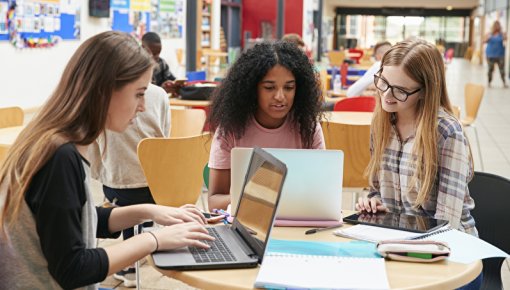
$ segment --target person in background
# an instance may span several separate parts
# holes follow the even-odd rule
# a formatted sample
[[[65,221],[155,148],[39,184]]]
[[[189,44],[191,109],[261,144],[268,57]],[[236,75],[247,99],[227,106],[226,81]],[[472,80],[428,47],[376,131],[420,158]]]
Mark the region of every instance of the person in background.
[[[320,122],[320,108],[321,90],[313,66],[303,52],[295,45],[282,41],[274,43],[261,43],[248,50],[232,65],[225,78],[213,94],[209,122],[211,130],[214,134],[212,142],[209,163],[210,171],[208,199],[209,209],[225,209],[230,203],[230,156],[233,147],[299,148],[324,149],[324,139]]]
[[[487,34],[484,41],[487,45],[486,48],[486,54],[488,65],[488,85],[490,88],[493,77],[493,73],[495,64],[497,64],[499,69],[500,74],[504,87],[506,88],[508,87],[506,82],[505,73],[505,43],[507,38],[506,34],[502,32],[501,25],[499,21],[495,21],[491,28],[491,32]]]
[[[163,89],[150,83],[144,95],[145,101],[145,110],[138,113],[136,118],[132,122],[122,133],[106,130],[100,135],[98,139],[89,146],[89,159],[91,167],[91,176],[103,184],[103,190],[104,194],[111,204],[117,206],[125,206],[139,204],[155,204],[137,156],[137,146],[142,139],[152,137],[168,137],[170,128],[170,113],[167,95]],[[114,274],[114,278],[124,281],[124,287],[136,287],[135,266],[131,266]],[[134,236],[134,228],[128,228],[122,231],[123,239],[126,240]],[[151,227],[153,222],[145,222],[144,227]]]
[[[142,37],[142,44],[144,48],[151,53],[153,58],[157,65],[154,68],[152,79],[152,83],[163,88],[166,92],[170,92],[172,93],[177,92],[181,85],[179,82],[175,82],[176,78],[170,71],[169,66],[165,60],[160,57],[162,46],[161,40],[158,34],[154,32],[146,32]]]
[[[383,41],[385,42],[380,42],[375,45],[373,50],[373,54],[376,61],[365,73],[364,75],[349,87],[346,93],[347,97],[362,96],[366,90],[375,89],[374,84],[374,75],[379,71],[381,64],[381,60],[384,55],[391,47],[391,43],[387,41]]]
[[[209,247],[203,240],[213,240],[204,227],[205,219],[201,212],[194,207],[177,208],[146,204],[112,208],[94,207],[89,186],[90,170],[88,158],[88,148],[106,129],[120,133],[135,122],[137,114],[145,110],[144,94],[151,80],[154,62],[151,57],[130,34],[113,31],[108,31],[93,36],[80,45],[68,63],[54,92],[39,112],[19,135],[0,170],[0,246],[3,259],[7,259],[10,263],[0,266],[0,276],[2,288],[9,289],[97,289],[99,282],[157,250],[174,249],[187,246]],[[165,226],[154,231],[142,233],[127,240],[102,248],[96,248],[97,238],[118,237],[120,231],[137,225],[147,220],[151,220]]]
[[[313,62],[312,54],[311,50],[307,49],[305,42],[303,40],[299,34],[293,33],[288,33],[290,34],[286,34],[282,37],[282,41],[293,43],[296,45],[306,54],[309,59],[309,60]]]

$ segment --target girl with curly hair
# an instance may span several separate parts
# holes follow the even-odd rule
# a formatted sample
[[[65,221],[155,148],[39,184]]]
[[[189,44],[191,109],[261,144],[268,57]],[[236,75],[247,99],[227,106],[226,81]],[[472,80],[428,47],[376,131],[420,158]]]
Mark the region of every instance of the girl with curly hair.
[[[321,92],[320,85],[313,67],[304,53],[294,43],[280,42],[258,44],[241,55],[239,59],[234,63],[220,86],[213,94],[211,112],[209,117],[210,127],[214,133],[209,162],[210,172],[208,200],[209,209],[225,209],[230,202],[230,153],[233,147],[252,147],[308,149],[324,149],[324,138],[319,121],[321,113],[320,108]]]

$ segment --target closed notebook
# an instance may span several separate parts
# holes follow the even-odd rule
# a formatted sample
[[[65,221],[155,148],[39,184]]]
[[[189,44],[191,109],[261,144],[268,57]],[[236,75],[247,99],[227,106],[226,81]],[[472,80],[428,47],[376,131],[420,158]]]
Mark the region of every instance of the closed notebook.
[[[389,289],[389,285],[383,258],[353,258],[329,256],[296,255],[290,254],[268,253],[264,258],[254,285],[257,288],[273,288],[338,289]],[[366,279],[367,275],[367,271],[370,271],[370,279]]]

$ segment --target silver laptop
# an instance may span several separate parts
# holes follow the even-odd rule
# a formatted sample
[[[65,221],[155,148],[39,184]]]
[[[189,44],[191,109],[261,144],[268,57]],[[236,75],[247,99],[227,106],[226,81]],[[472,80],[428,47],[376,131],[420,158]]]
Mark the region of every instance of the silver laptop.
[[[253,150],[246,174],[237,215],[232,225],[225,225],[208,227],[209,233],[217,238],[212,242],[206,241],[212,247],[207,250],[194,247],[186,247],[170,251],[155,252],[152,256],[156,266],[165,269],[185,270],[202,269],[241,268],[256,267],[261,261],[269,238],[287,171],[286,165],[261,149],[257,148]]]
[[[342,151],[338,150],[283,149],[263,148],[268,152],[286,164],[288,171],[277,213],[277,219],[311,221],[337,221],[341,219],[342,197],[343,165],[344,156]],[[230,189],[231,201],[231,212],[236,213],[242,186],[253,148],[233,148],[231,152],[231,185]]]

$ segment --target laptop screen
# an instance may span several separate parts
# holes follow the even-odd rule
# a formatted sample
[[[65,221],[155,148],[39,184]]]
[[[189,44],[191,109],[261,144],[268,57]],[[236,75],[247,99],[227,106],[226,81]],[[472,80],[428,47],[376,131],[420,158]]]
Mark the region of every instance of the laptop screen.
[[[281,190],[286,174],[286,169],[285,165],[272,156],[260,149],[256,148],[253,152],[252,159],[246,177],[241,198],[233,227],[242,229],[240,232],[248,243],[256,250],[258,256],[262,257],[263,252],[272,227]]]

